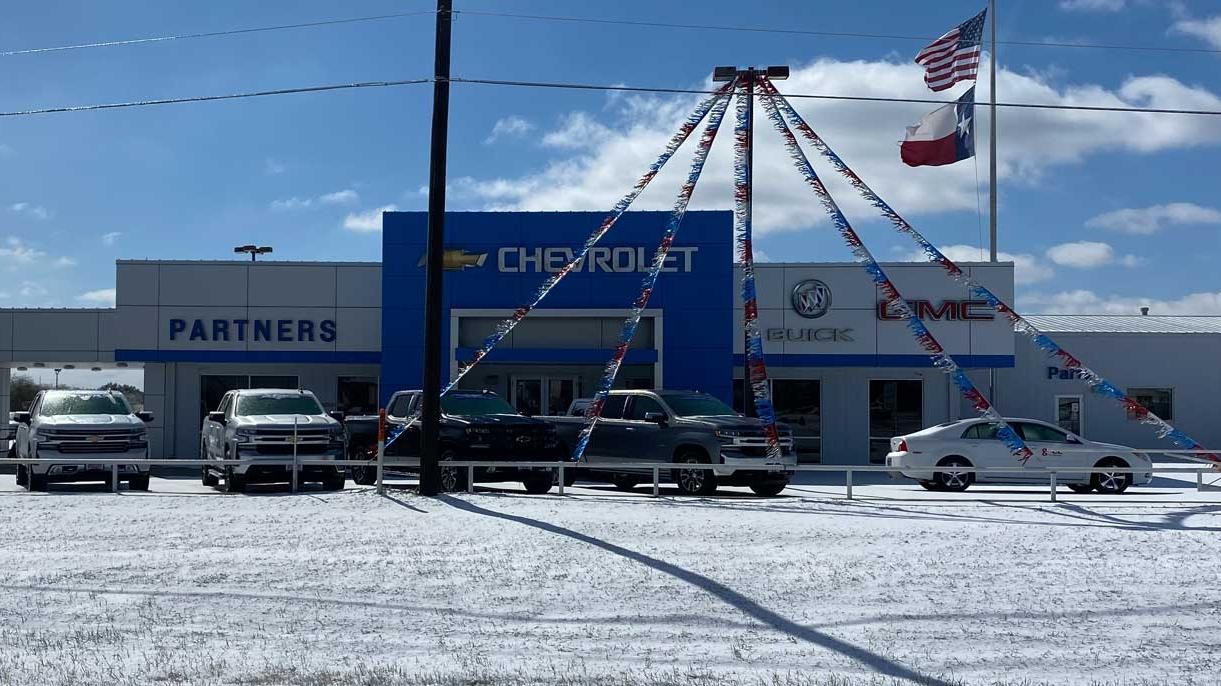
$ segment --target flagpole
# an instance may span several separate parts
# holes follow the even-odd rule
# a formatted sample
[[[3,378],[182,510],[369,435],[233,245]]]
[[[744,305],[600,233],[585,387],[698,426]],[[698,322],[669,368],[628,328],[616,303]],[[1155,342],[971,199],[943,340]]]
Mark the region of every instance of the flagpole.
[[[994,262],[998,261],[997,246],[997,115],[996,101],[997,33],[996,0],[989,0],[989,10],[991,26],[990,77],[990,222],[989,238],[990,242],[990,261]]]

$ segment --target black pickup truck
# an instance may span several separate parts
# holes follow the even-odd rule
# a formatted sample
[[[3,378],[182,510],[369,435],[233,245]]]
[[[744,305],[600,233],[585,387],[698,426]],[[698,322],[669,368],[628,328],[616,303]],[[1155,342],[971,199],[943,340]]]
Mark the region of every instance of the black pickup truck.
[[[467,468],[446,467],[444,462],[458,460],[503,461],[505,466],[475,468],[475,482],[521,481],[527,492],[535,494],[547,493],[554,483],[555,471],[547,468],[521,468],[514,466],[513,462],[554,461],[565,459],[555,428],[546,422],[522,415],[494,392],[454,390],[442,397],[440,434],[441,488],[446,491],[457,491],[466,488]],[[387,443],[386,460],[398,457],[418,457],[420,449],[420,422],[408,423],[418,413],[422,392],[417,390],[395,392],[387,406],[387,436],[403,433]],[[352,459],[367,459],[370,464],[354,466],[351,477],[357,484],[370,485],[375,481],[376,437],[377,417],[348,417],[346,422]]]

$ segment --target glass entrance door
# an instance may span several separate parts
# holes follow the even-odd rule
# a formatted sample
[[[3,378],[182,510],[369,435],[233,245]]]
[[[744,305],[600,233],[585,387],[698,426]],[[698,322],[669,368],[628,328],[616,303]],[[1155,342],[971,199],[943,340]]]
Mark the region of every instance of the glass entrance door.
[[[1083,428],[1082,395],[1059,395],[1055,397],[1056,409],[1056,423],[1063,429],[1078,436],[1082,436]]]
[[[871,380],[869,390],[869,420],[870,424],[869,461],[873,464],[883,464],[889,449],[889,438],[919,431],[923,428],[923,388],[921,380]]]
[[[526,416],[534,416],[542,414],[544,401],[543,392],[544,379],[540,376],[516,376],[512,378],[510,403],[522,414]]]
[[[576,398],[577,381],[576,377],[548,377],[547,382],[548,392],[543,410],[543,414],[550,416],[559,416],[565,414],[572,403]]]

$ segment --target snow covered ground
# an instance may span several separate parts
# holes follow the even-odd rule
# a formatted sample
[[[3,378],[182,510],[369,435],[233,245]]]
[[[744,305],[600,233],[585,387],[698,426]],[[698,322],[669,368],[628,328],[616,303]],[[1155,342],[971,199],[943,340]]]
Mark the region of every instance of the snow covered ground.
[[[758,499],[738,490],[717,498],[650,497],[597,487],[571,489],[568,496],[528,496],[509,486],[433,500],[398,491],[383,499],[364,487],[337,493],[219,495],[187,480],[154,479],[151,494],[112,494],[99,487],[61,487],[48,494],[22,493],[7,474],[0,486],[0,684],[684,684],[850,685],[855,684],[1221,684],[1221,491],[1195,492],[1194,482],[1161,481],[1119,497],[1082,496],[1065,491],[1051,504],[1044,489],[978,488],[964,495],[934,494],[902,482],[857,486],[854,501],[845,501],[836,477],[790,488],[785,498]]]

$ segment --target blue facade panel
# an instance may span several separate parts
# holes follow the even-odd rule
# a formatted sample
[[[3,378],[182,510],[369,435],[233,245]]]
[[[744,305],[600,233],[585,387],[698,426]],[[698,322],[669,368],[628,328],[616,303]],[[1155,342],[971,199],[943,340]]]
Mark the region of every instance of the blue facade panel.
[[[631,351],[630,363],[661,362],[664,388],[698,388],[730,401],[732,394],[733,271],[731,213],[726,211],[688,212],[650,303],[648,308],[662,311],[662,351]],[[450,338],[450,309],[512,309],[530,302],[545,279],[568,260],[606,216],[600,212],[455,212],[446,214],[446,244],[451,268],[444,273],[443,319],[443,350],[467,360],[471,350],[455,350]],[[419,387],[422,377],[424,270],[421,263],[426,243],[427,212],[384,213],[383,229],[382,384],[383,404],[394,390]],[[629,212],[606,234],[578,271],[569,274],[540,305],[539,309],[611,309],[625,316],[638,293],[670,212]],[[505,351],[488,359],[493,361],[531,363],[605,363],[612,350],[555,350],[548,361],[548,353],[535,349],[526,351]]]

